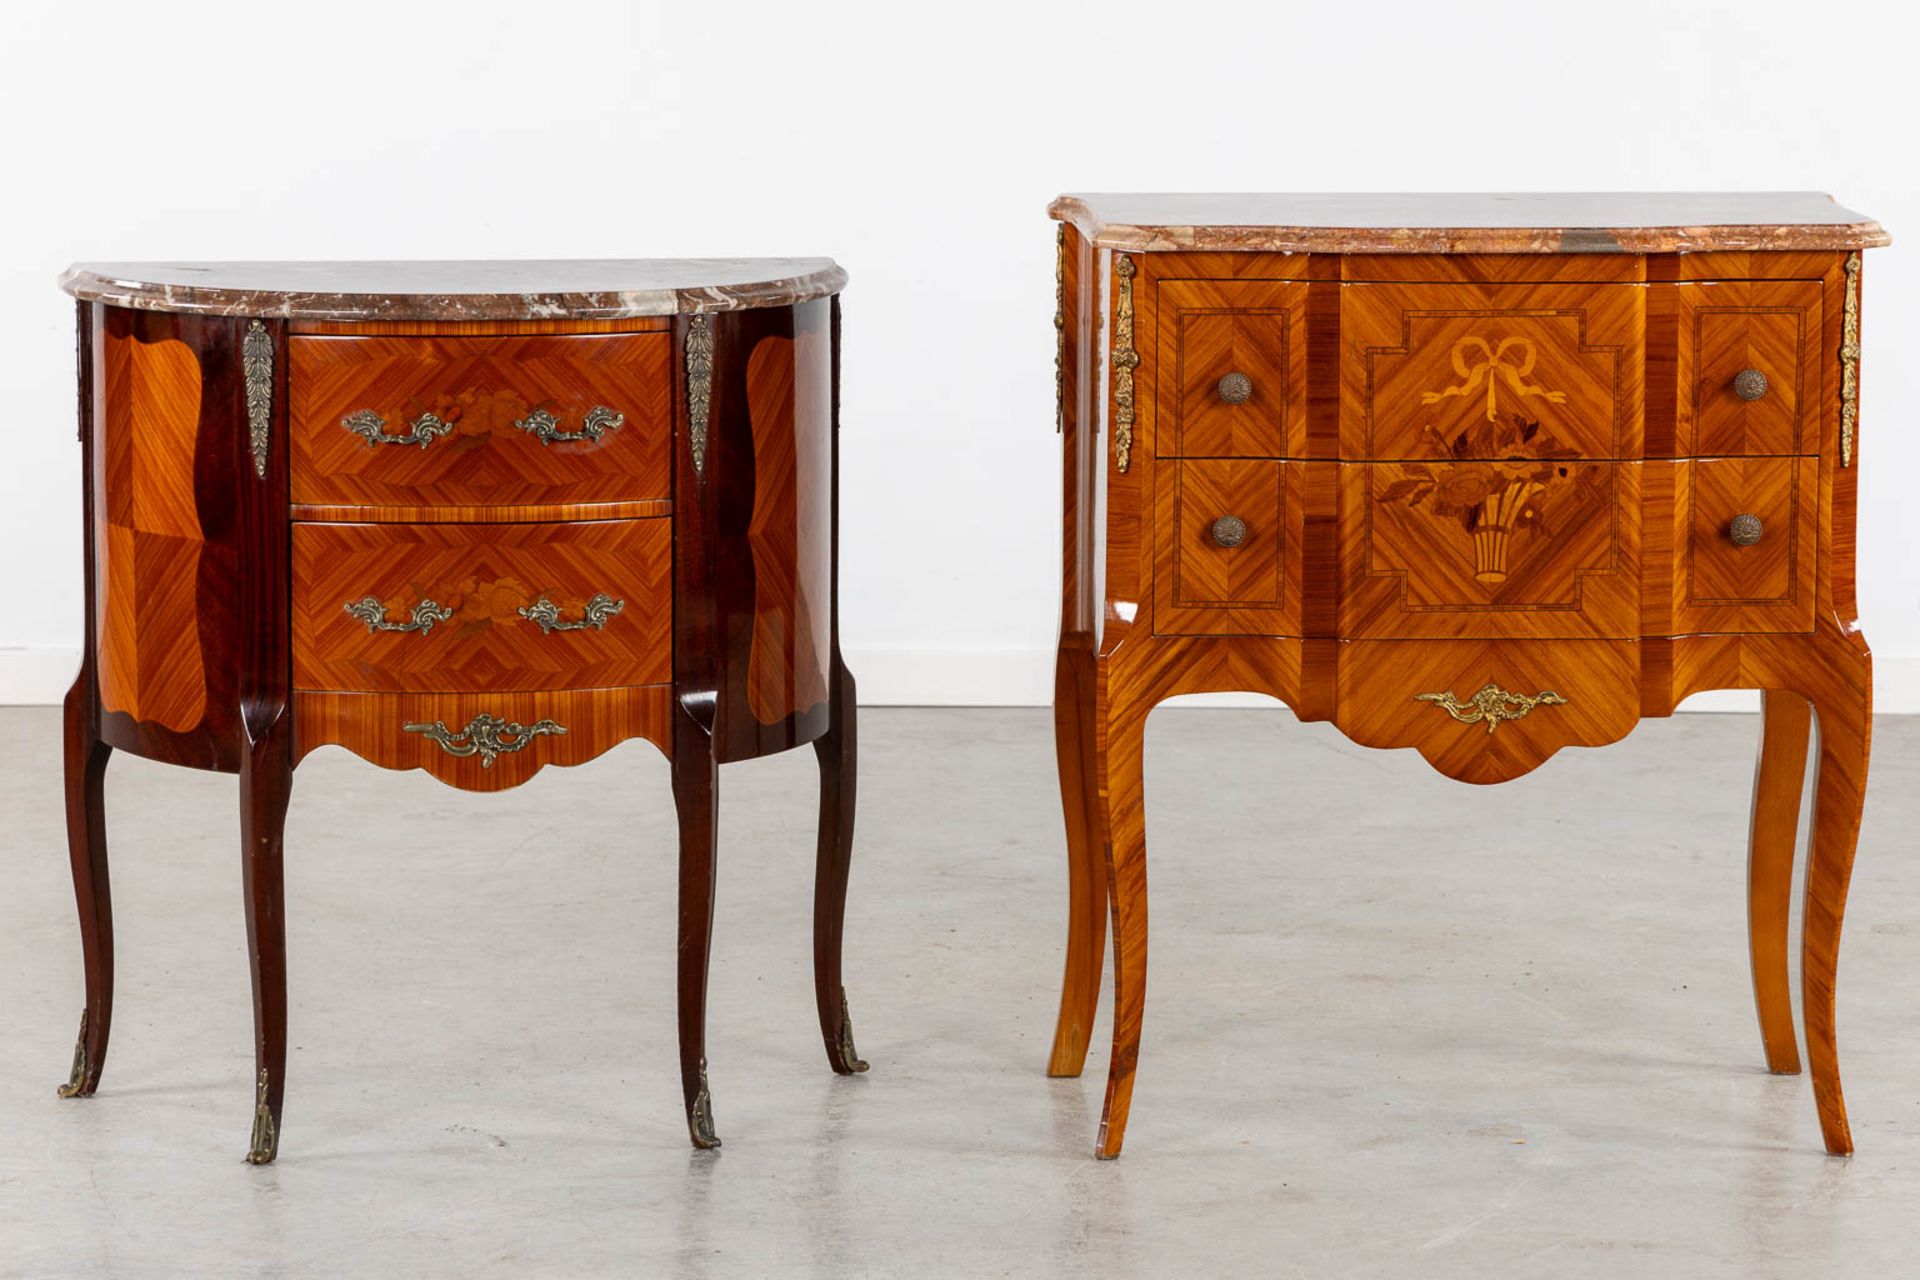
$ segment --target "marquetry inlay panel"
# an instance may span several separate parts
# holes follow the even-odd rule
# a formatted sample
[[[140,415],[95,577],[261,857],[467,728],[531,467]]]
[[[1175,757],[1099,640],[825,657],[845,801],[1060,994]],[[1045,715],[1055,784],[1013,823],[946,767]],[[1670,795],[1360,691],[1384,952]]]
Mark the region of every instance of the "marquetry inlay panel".
[[[1552,456],[1635,458],[1641,451],[1642,371],[1644,289],[1628,285],[1363,283],[1344,285],[1341,295],[1342,456],[1349,459],[1386,460],[1456,457]],[[1517,426],[1517,443],[1503,433]]]
[[[1051,209],[1093,259],[1116,262],[1106,307],[1067,312],[1065,386],[1110,376],[1110,395],[1064,417],[1063,591],[1054,709],[1070,873],[1066,964],[1048,1073],[1080,1073],[1104,992],[1112,991],[1112,1053],[1094,1151],[1119,1155],[1141,1059],[1148,930],[1144,763],[1151,711],[1168,697],[1230,691],[1259,692],[1367,747],[1412,750],[1444,776],[1482,785],[1518,779],[1569,747],[1604,747],[1705,689],[1761,689],[1765,719],[1746,864],[1747,924],[1766,1067],[1786,1075],[1807,1062],[1827,1151],[1852,1151],[1836,1064],[1833,965],[1866,778],[1873,673],[1854,598],[1859,397],[1862,250],[1888,242],[1878,225],[1816,193],[1593,195],[1104,194],[1061,198]],[[1789,908],[1805,884],[1799,991],[1806,1036],[1795,1036]],[[1482,827],[1418,832],[1441,860],[1472,847]],[[1811,838],[1797,841],[1802,793],[1817,749]],[[1654,805],[1647,788],[1692,783],[1644,779],[1619,803]],[[1284,778],[1273,787],[1282,828],[1296,808]],[[1245,832],[1251,848],[1288,840],[1287,830]],[[1079,460],[1110,448],[1119,465],[1093,470]]]
[[[1629,638],[1639,634],[1639,464],[1549,458],[1533,460],[1341,464],[1341,531],[1347,566],[1341,633],[1351,637],[1438,638],[1513,635],[1568,638]]]

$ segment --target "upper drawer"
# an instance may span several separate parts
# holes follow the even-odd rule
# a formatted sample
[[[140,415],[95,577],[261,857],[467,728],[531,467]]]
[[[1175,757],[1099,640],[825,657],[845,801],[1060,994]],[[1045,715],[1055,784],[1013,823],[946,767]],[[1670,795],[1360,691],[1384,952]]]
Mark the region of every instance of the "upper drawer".
[[[1169,280],[1158,285],[1157,405],[1156,452],[1159,456],[1204,457],[1262,457],[1303,456],[1305,443],[1306,321],[1307,284],[1300,282],[1248,280]]]
[[[1341,289],[1341,457],[1356,460],[1439,460],[1469,458],[1638,458],[1643,444],[1644,288],[1630,284],[1354,283]]]
[[[1819,410],[1822,400],[1822,287],[1819,281],[1729,281],[1675,285],[1679,328],[1678,356],[1677,441],[1681,455],[1784,455],[1817,453]]]
[[[295,503],[391,506],[496,506],[645,500],[670,497],[671,335],[663,333],[580,336],[404,337],[294,337],[289,340],[291,491]]]

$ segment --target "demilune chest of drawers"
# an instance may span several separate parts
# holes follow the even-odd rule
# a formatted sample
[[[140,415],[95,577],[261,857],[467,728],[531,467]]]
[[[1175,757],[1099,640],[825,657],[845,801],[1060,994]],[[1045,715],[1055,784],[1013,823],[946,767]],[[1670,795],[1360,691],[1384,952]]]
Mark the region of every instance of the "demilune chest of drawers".
[[[421,769],[462,790],[511,788],[548,764],[578,765],[633,737],[651,741],[669,757],[679,822],[678,1019],[683,1100],[694,1146],[717,1146],[704,1047],[707,967],[714,892],[717,766],[812,742],[822,771],[814,930],[816,995],[827,1056],[835,1072],[860,1072],[839,972],[855,792],[855,692],[838,652],[836,578],[839,297],[845,274],[829,259],[557,262],[113,264],[76,266],[61,282],[78,300],[79,416],[85,481],[86,625],[83,665],[65,706],[66,807],[85,961],[86,1003],[66,1097],[94,1093],[106,1058],[115,972],[101,784],[112,750],[239,775],[246,921],[257,1031],[251,1162],[273,1161],[281,1131],[288,1040],[282,830],[295,765],[314,747],[336,743],[386,768]]]
[[[1864,446],[1858,416],[1862,250],[1888,243],[1880,226],[1814,193],[1479,196],[1090,195],[1058,199],[1059,418],[1065,455],[1065,588],[1054,707],[1072,886],[1066,969],[1050,1074],[1080,1073],[1096,1008],[1110,907],[1115,997],[1112,1055],[1096,1155],[1121,1152],[1140,1049],[1147,942],[1142,750],[1147,713],[1170,694],[1257,690],[1369,747],[1412,748],[1448,777],[1488,784],[1523,776],[1562,747],[1606,745],[1700,689],[1761,689],[1764,717],[1749,844],[1749,952],[1766,1062],[1775,1073],[1800,1070],[1788,981],[1790,879],[1811,724],[1820,726],[1801,942],[1805,1047],[1827,1150],[1852,1151],[1837,1065],[1833,974],[1869,759],[1871,665],[1854,604],[1855,489]]]

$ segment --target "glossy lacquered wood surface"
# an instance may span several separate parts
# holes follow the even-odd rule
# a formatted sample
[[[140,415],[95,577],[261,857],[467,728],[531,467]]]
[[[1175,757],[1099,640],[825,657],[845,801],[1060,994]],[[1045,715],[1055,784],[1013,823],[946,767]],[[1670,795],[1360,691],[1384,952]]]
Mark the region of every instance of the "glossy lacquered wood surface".
[[[286,1061],[284,931],[278,827],[286,809],[290,726],[286,557],[258,552],[288,542],[283,365],[270,369],[258,440],[249,429],[242,354],[249,337],[279,343],[279,326],[226,318],[134,313],[83,303],[78,311],[88,584],[86,646],[65,714],[68,836],[86,967],[87,1004],[66,1096],[90,1096],[100,1083],[112,1019],[114,952],[103,782],[112,749],[240,775],[243,901],[255,1011],[255,1089],[246,1101],[256,1129],[249,1159],[270,1160],[280,1115]]]
[[[80,314],[88,335],[86,401],[90,426],[88,512],[92,658],[88,677],[98,686],[98,725],[103,741],[169,762],[234,772],[240,767],[240,690],[251,680],[271,682],[277,663],[285,663],[283,610],[258,621],[243,610],[279,589],[271,567],[249,562],[244,552],[256,529],[285,528],[284,468],[255,476],[244,430],[236,435],[229,423],[245,419],[239,355],[245,329],[238,321],[127,312],[88,306]]]
[[[1068,225],[1063,263],[1093,283],[1063,290],[1063,390],[1108,382],[1105,396],[1065,395],[1065,584],[1055,709],[1071,885],[1066,974],[1049,1071],[1077,1074],[1096,1007],[1102,915],[1110,916],[1115,962],[1114,1042],[1098,1154],[1119,1153],[1139,1061],[1147,944],[1142,734],[1150,707],[1175,694],[1249,689],[1278,697],[1302,719],[1329,719],[1361,745],[1413,749],[1446,776],[1482,784],[1518,778],[1569,746],[1604,746],[1705,688],[1765,689],[1771,705],[1750,837],[1749,938],[1767,1062],[1796,1070],[1784,965],[1795,808],[1787,798],[1807,733],[1790,709],[1796,698],[1833,729],[1808,876],[1822,887],[1803,924],[1810,1062],[1828,1149],[1850,1150],[1834,1050],[1831,976],[1866,764],[1871,676],[1852,601],[1854,495],[1862,451],[1841,449],[1840,358],[1849,256],[1836,252],[1725,252],[1671,255],[1100,253]],[[1133,384],[1131,447],[1122,466],[1114,375],[1122,367]],[[1219,515],[1239,516],[1246,536],[1223,547],[1210,531]],[[1250,373],[1251,396],[1220,396],[1221,371]],[[1136,361],[1109,355],[1128,310]]]
[[[664,683],[671,680],[672,522],[656,520],[542,524],[295,524],[292,539],[293,683],[299,689],[375,692],[471,692],[549,690]],[[348,608],[371,597],[381,606],[377,627],[425,627],[421,630],[375,629]],[[588,609],[597,598],[617,606],[595,622]],[[415,616],[423,601],[440,607],[433,615]],[[542,600],[555,606],[551,615],[537,609]]]
[[[296,337],[290,340],[293,500],[299,504],[410,506],[502,506],[624,501],[669,497],[672,340],[666,333],[596,335],[349,337]],[[383,421],[382,438],[417,435],[427,414],[446,431],[419,444],[378,443],[343,426],[346,419],[369,412]],[[622,422],[593,438],[543,439],[523,426],[538,410],[550,415],[554,432],[581,437],[595,409],[618,414]]]
[[[679,317],[418,319],[262,321],[244,315],[180,314],[82,304],[78,315],[89,584],[85,657],[64,714],[69,845],[86,967],[86,1003],[67,1096],[97,1089],[111,1025],[115,962],[102,785],[112,749],[239,773],[242,888],[255,1019],[249,1162],[276,1160],[283,1131],[289,1017],[284,827],[296,763],[318,746],[339,745],[385,768],[418,769],[461,790],[505,790],[550,764],[579,765],[637,737],[670,755],[681,822],[680,1024],[685,1108],[696,1146],[715,1145],[704,1039],[706,961],[716,880],[718,764],[814,742],[821,777],[814,913],[815,1003],[831,1069],[861,1072],[842,973],[855,798],[855,692],[837,641],[838,301],[758,309],[721,294],[680,300]],[[372,442],[340,424],[362,408],[386,420]],[[599,438],[576,439],[601,407]]]

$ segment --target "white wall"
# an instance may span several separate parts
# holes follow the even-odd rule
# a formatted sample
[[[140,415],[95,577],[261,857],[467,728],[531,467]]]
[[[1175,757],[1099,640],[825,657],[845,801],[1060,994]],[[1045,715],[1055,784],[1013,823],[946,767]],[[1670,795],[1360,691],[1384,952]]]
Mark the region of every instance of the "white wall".
[[[1058,190],[1824,189],[1883,221],[1901,243],[1868,256],[1863,377],[1860,594],[1885,710],[1920,711],[1920,439],[1910,427],[1920,381],[1920,191],[1914,174],[1915,22],[1896,4],[1513,3],[920,5],[513,3],[157,3],[9,5],[0,34],[0,341],[6,457],[0,480],[0,701],[57,700],[75,666],[81,615],[79,480],[73,432],[72,310],[53,279],[73,259],[831,254],[847,266],[843,627],[867,701],[1045,702],[1056,621],[1058,453],[1053,432],[1052,232],[1043,208]]]

